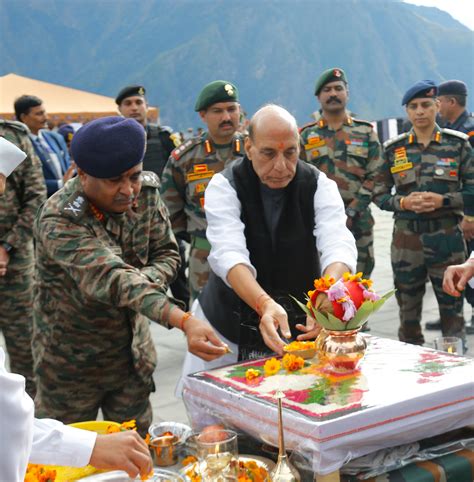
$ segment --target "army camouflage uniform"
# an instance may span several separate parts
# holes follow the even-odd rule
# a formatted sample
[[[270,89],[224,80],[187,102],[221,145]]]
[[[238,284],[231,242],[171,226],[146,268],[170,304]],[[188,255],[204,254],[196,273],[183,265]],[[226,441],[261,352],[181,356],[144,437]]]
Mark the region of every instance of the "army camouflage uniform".
[[[11,246],[9,253],[10,258],[7,268],[7,274],[0,278],[0,328],[4,335],[12,372],[21,373],[26,379],[26,389],[30,396],[35,397],[35,387],[33,377],[33,363],[31,351],[32,309],[33,302],[34,258],[32,225],[37,211],[46,198],[46,188],[40,161],[36,156],[28,136],[29,131],[23,123],[0,120],[0,135],[17,146],[28,155],[6,180],[5,194],[0,197],[0,242]]]
[[[34,227],[37,244],[37,284],[34,303],[33,353],[37,387],[36,409],[39,416],[58,419],[66,423],[94,419],[100,407],[106,419],[117,421],[136,419],[141,433],[145,433],[152,419],[149,393],[154,390],[152,376],[156,363],[156,355],[149,329],[148,318],[168,327],[168,316],[172,306],[165,295],[168,285],[174,278],[179,262],[179,255],[166,208],[159,195],[159,178],[153,173],[144,171],[142,188],[136,206],[120,216],[102,213],[89,203],[82,191],[79,179],[70,180],[64,188],[49,199],[38,214]]]
[[[413,130],[388,141],[384,145],[385,164],[374,191],[374,202],[382,209],[394,212],[395,219],[391,251],[392,266],[400,317],[399,340],[422,345],[424,340],[420,324],[423,298],[427,276],[430,278],[439,306],[442,332],[444,336],[464,336],[464,322],[462,312],[463,299],[447,295],[442,289],[443,274],[448,265],[461,264],[466,258],[465,243],[458,223],[462,216],[464,203],[474,192],[474,167],[471,148],[464,134],[436,126],[430,144],[425,149],[417,141]],[[443,195],[443,206],[433,212],[417,214],[400,208],[400,199],[415,191],[428,191]],[[395,194],[390,193],[395,185]]]
[[[213,174],[221,171],[234,160],[243,158],[244,154],[243,136],[239,133],[235,134],[232,144],[227,146],[216,146],[206,132],[202,137],[196,137],[187,141],[173,151],[163,173],[161,190],[163,199],[169,210],[174,233],[180,239],[184,239],[192,244],[189,256],[189,267],[190,305],[194,301],[208,280],[209,272],[209,266],[207,260],[210,250],[210,246],[206,238],[206,231],[207,225],[204,209],[204,192]]]
[[[373,234],[374,221],[369,206],[371,200],[375,177],[382,164],[381,149],[378,138],[371,124],[367,121],[359,120],[347,115],[342,127],[336,131],[329,127],[324,117],[318,116],[317,121],[304,126],[301,130],[302,152],[301,157],[321,170],[331,179],[336,182],[345,206],[347,216],[353,221],[349,226],[356,241],[358,253],[357,271],[369,277],[374,267]]]

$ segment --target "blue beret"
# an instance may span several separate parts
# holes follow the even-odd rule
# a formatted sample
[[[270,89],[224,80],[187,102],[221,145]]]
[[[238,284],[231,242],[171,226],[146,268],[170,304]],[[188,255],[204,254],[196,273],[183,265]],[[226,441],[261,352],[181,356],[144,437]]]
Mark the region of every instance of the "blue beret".
[[[417,98],[423,98],[425,97],[430,98],[435,98],[437,94],[437,88],[435,83],[431,80],[423,80],[416,83],[411,87],[407,90],[403,97],[402,101],[402,105],[408,104],[412,99]]]
[[[440,84],[438,87],[438,95],[460,95],[467,96],[468,94],[467,87],[465,83],[461,81],[457,80],[450,80]]]
[[[58,128],[57,133],[61,135],[64,139],[66,142],[70,142],[72,140],[75,131],[73,126],[69,124],[64,124]]]
[[[134,119],[115,116],[97,119],[86,124],[75,133],[71,143],[71,154],[78,167],[91,176],[98,178],[109,178],[116,177],[141,162],[144,156],[146,141],[144,127]]]

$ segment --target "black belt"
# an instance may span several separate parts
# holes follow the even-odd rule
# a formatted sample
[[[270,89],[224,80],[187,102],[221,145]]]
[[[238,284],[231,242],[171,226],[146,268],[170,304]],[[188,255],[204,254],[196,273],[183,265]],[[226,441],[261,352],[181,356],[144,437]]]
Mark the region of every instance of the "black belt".
[[[438,231],[444,229],[448,229],[454,227],[459,224],[459,220],[455,217],[448,218],[428,219],[396,219],[395,224],[397,228],[402,229],[408,230],[417,233],[429,233]]]

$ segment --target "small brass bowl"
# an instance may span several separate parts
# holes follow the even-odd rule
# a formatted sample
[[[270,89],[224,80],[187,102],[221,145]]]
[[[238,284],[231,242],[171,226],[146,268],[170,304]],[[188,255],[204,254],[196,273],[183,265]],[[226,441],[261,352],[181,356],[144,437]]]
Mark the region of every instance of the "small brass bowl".
[[[150,441],[150,448],[152,455],[152,457],[156,465],[160,467],[164,467],[176,464],[178,460],[178,454],[176,446],[180,439],[175,435],[166,435],[164,436],[160,436],[155,438]]]
[[[302,345],[306,345],[306,347],[304,346],[300,349],[292,349],[293,342],[284,346],[283,349],[285,353],[291,354],[304,359],[310,359],[316,356],[317,351],[316,347],[315,342],[295,342]]]

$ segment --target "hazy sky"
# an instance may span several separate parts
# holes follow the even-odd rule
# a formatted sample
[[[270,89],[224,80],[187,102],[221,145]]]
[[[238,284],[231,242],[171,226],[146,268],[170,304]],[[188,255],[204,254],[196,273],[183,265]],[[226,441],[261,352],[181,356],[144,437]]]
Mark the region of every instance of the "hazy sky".
[[[408,3],[425,6],[431,6],[436,7],[449,13],[454,18],[470,28],[472,30],[474,30],[474,0],[404,0]]]

